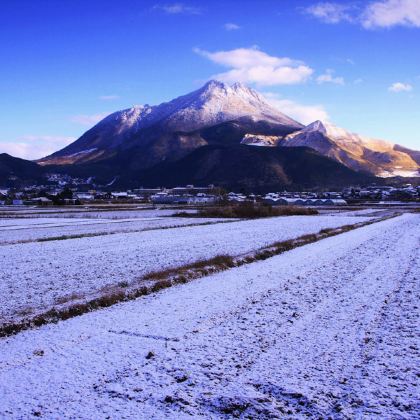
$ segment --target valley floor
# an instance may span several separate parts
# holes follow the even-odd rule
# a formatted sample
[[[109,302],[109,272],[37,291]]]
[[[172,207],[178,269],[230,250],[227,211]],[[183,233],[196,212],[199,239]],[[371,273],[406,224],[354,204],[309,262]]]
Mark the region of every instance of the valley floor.
[[[0,418],[25,419],[32,416],[47,418],[145,418],[230,418],[235,415],[247,418],[311,417],[326,418],[419,418],[418,388],[419,362],[418,338],[420,253],[420,214],[406,214],[319,241],[268,259],[218,273],[135,300],[0,340]]]

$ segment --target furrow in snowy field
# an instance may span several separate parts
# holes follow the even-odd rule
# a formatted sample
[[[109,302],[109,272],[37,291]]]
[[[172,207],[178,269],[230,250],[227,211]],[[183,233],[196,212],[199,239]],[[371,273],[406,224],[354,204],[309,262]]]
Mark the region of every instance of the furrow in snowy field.
[[[418,355],[415,320],[418,315],[419,233],[420,215],[405,215],[314,243],[266,260],[236,268],[107,309],[0,340],[0,393],[2,397],[0,416],[20,419],[36,413],[46,417],[84,418],[113,416],[143,418],[224,418],[242,414],[251,418],[280,417],[284,416],[414,418],[416,408],[415,365]]]
[[[48,223],[48,220],[54,221],[54,219],[66,219],[69,221],[77,219],[102,219],[111,220],[118,219],[155,217],[170,216],[178,211],[175,209],[154,209],[150,208],[144,209],[124,209],[120,210],[116,209],[89,209],[84,211],[83,209],[66,209],[65,206],[62,210],[56,208],[51,210],[37,209],[32,211],[24,209],[16,210],[0,211],[0,226],[6,225],[17,222],[23,224],[37,224],[41,219]],[[197,211],[189,208],[187,212],[195,213]]]
[[[236,255],[251,251],[278,241],[286,240],[310,233],[315,233],[324,228],[335,227],[363,221],[360,217],[298,216],[291,216],[256,220],[143,232],[129,233],[65,240],[2,246],[0,257],[0,323],[8,322],[30,311],[50,308],[58,300],[73,293],[81,295],[97,291],[103,287],[117,284],[122,281],[131,282],[149,272],[164,268],[173,267],[223,254]]]
[[[191,225],[207,223],[217,223],[223,220],[221,219],[186,218],[172,217],[146,217],[148,218],[122,219],[111,220],[101,219],[61,219],[57,220],[53,223],[35,224],[16,224],[0,228],[0,245],[41,240],[69,235],[95,235],[115,233],[135,232],[149,229]]]

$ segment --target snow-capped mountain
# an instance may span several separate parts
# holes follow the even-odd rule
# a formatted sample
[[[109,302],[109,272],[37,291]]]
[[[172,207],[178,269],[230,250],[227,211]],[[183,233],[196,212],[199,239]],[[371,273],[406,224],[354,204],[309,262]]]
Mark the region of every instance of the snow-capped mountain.
[[[154,122],[163,121],[166,126],[173,130],[192,131],[207,126],[219,124],[227,121],[236,120],[242,117],[248,117],[256,121],[262,120],[301,129],[302,125],[282,113],[267,102],[263,96],[256,91],[240,83],[236,83],[231,86],[220,81],[210,81],[200,89],[187,95],[175,99],[168,103],[164,103],[154,108],[148,116]]]
[[[419,163],[415,158],[414,153],[408,149],[402,151],[396,144],[382,140],[368,137],[353,133],[329,123],[319,121],[315,121],[299,131],[289,134],[279,142],[279,146],[290,147],[304,146],[310,147],[322,154],[338,161],[353,169],[367,171],[381,177],[392,176],[419,176]]]
[[[331,158],[353,170],[368,172],[377,176],[420,176],[419,167],[420,160],[419,153],[388,142],[359,135],[325,122],[316,121],[306,127],[286,115],[273,106],[258,92],[240,83],[230,85],[217,81],[210,81],[199,89],[168,102],[153,106],[147,105],[137,106],[110,114],[67,147],[39,161],[43,165],[56,164],[60,165],[75,164],[99,163],[112,168],[115,176],[129,168],[131,170],[141,170],[152,167],[164,161],[177,161],[200,147],[211,145],[239,145],[277,147],[308,147],[327,157]]]
[[[301,124],[285,115],[268,103],[262,95],[242,84],[238,83],[230,85],[217,81],[210,81],[198,90],[175,99],[169,102],[154,106],[144,105],[116,112],[106,117],[72,144],[48,157],[40,160],[41,164],[62,164],[92,161],[105,158],[113,154],[116,149],[127,149],[133,147],[143,147],[160,148],[162,152],[158,158],[163,159],[167,158],[167,152],[173,152],[176,145],[189,150],[208,143],[199,134],[189,135],[184,134],[232,121],[246,120],[247,124],[265,122],[279,128],[280,132],[286,134],[302,128]],[[182,139],[173,133],[183,133]]]
[[[318,120],[297,131],[284,136],[278,136],[259,134],[246,134],[240,143],[252,146],[281,147],[309,147],[324,155],[341,163],[354,170],[368,172],[377,176],[386,177],[394,176],[413,177],[420,176],[419,170],[420,166],[419,152],[408,149],[393,143],[360,135],[326,122],[322,122]]]

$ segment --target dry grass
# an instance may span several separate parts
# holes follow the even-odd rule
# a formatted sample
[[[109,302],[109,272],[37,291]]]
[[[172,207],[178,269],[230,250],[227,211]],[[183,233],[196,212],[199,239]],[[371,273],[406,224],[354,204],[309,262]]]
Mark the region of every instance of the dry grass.
[[[333,228],[327,228],[320,230],[319,234],[320,233],[322,235],[327,235],[333,232],[334,232],[335,229]]]
[[[171,268],[159,271],[149,273],[142,278],[145,280],[158,280],[167,278],[172,277],[177,277],[179,282],[182,282],[182,277],[187,278],[188,272],[192,272],[191,271],[204,273],[209,270],[213,268],[220,269],[232,267],[235,265],[232,257],[228,255],[219,255],[209,259],[197,261],[193,263],[187,264],[181,267]]]
[[[168,288],[173,285],[172,284],[171,281],[167,280],[162,280],[158,281],[152,286],[151,291],[153,292],[157,292],[163,289]]]
[[[73,239],[77,239],[81,238],[99,236],[96,234],[91,234],[87,233],[85,234],[65,235],[52,237],[40,238],[35,241],[38,242],[42,242],[55,241]]]
[[[317,240],[318,238],[317,234],[307,234],[297,238],[302,242],[308,242],[306,243],[312,242]]]
[[[85,296],[79,293],[75,292],[68,295],[63,296],[59,297],[55,300],[55,304],[62,305],[60,304],[64,304],[68,302],[76,300],[81,299]]]
[[[197,213],[191,214],[192,213],[181,212],[174,214],[174,216],[183,217],[219,218],[232,218],[251,219],[271,217],[281,216],[302,215],[314,215],[318,214],[318,211],[312,208],[292,206],[275,206],[275,207],[258,203],[244,202],[245,203],[240,203],[207,207],[200,208]]]
[[[294,240],[285,240],[287,241],[277,242],[273,244],[273,245],[279,253],[285,252],[292,249],[296,246],[296,241]]]

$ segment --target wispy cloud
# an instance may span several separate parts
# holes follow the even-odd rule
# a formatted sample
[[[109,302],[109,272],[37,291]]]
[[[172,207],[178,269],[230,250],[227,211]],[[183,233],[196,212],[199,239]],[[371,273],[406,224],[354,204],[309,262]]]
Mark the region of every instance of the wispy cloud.
[[[93,114],[89,115],[85,114],[73,115],[75,116],[70,117],[70,121],[83,125],[88,126],[95,124],[110,114],[105,112],[106,113]]]
[[[420,0],[385,0],[374,2],[368,5],[363,14],[361,20],[364,27],[369,29],[381,27],[386,28],[397,26],[407,26],[420,27]]]
[[[120,98],[120,96],[118,95],[103,95],[98,97],[100,98],[98,99],[105,101],[110,101],[115,100]]]
[[[334,70],[330,69],[327,69],[325,73],[317,77],[316,80],[318,84],[330,83],[339,85],[343,85],[345,84],[344,79],[343,77],[334,76]]]
[[[328,2],[321,2],[303,9],[304,13],[308,14],[326,23],[331,24],[336,24],[345,21],[351,22],[353,18],[350,12],[351,12],[352,6],[338,3]]]
[[[14,142],[6,141],[0,141],[0,153],[7,153],[14,156],[26,159],[37,159],[49,155],[58,150],[66,146],[75,140],[75,138],[66,136],[25,135],[18,138]]]
[[[367,2],[363,6],[351,3],[346,5],[338,2],[318,2],[311,6],[301,9],[305,13],[325,23],[332,24],[337,24],[341,22],[348,22],[360,25],[366,29],[385,28],[390,28],[396,26],[403,26],[420,27],[420,0],[379,0]]]
[[[211,52],[197,48],[193,51],[215,63],[225,67],[230,68],[230,70],[212,76],[213,78],[227,82],[237,82],[251,83],[263,86],[276,85],[286,85],[303,83],[309,79],[314,70],[302,62],[286,57],[280,57],[272,56],[260,50],[255,46],[248,48],[241,48],[232,50]]]
[[[225,30],[230,31],[239,30],[241,28],[238,24],[232,23],[225,23],[224,26]]]
[[[408,84],[409,83],[396,82],[389,86],[388,90],[391,92],[397,93],[402,92],[409,92],[413,90],[413,89],[412,85]]]
[[[174,15],[184,14],[191,15],[197,15],[201,14],[201,9],[181,3],[173,3],[169,4],[156,4],[152,9],[157,10],[163,12],[167,14]]]
[[[270,92],[263,93],[267,100],[269,102],[278,109],[285,114],[306,125],[317,120],[320,120],[325,122],[330,120],[329,114],[323,105],[309,105],[301,104],[292,100],[283,98],[278,95],[278,94]]]

